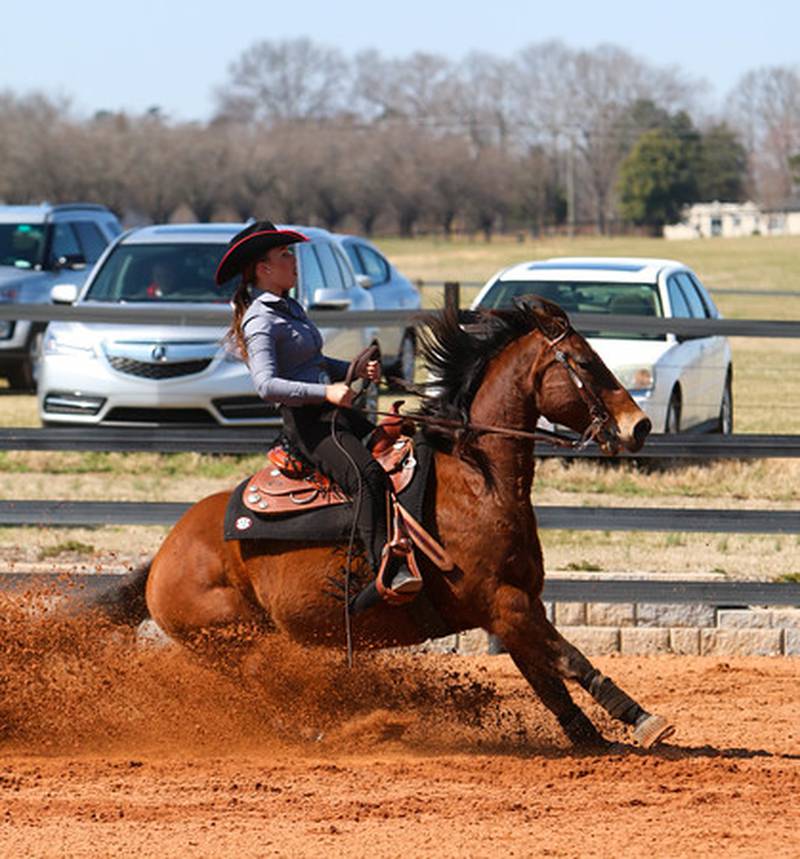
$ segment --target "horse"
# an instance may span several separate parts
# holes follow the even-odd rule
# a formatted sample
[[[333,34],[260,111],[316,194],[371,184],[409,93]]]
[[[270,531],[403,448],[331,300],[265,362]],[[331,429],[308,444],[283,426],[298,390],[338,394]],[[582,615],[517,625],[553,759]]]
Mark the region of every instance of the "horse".
[[[420,556],[426,601],[451,634],[478,627],[499,638],[524,678],[555,717],[573,747],[606,749],[609,743],[573,699],[564,680],[576,681],[612,716],[630,728],[637,743],[650,748],[675,730],[663,717],[649,713],[568,642],[548,619],[541,598],[545,567],[531,498],[534,473],[535,428],[541,416],[596,442],[605,454],[640,450],[652,427],[649,419],[556,304],[533,297],[506,311],[481,312],[467,325],[454,310],[430,314],[421,336],[421,353],[435,382],[416,414],[434,448],[425,520],[453,561],[453,568],[445,573]],[[379,604],[343,623],[343,604],[332,597],[327,583],[342,573],[342,545],[258,540],[224,540],[222,524],[230,492],[218,492],[195,503],[171,529],[152,560],[102,599],[108,614],[133,626],[149,615],[170,638],[190,648],[222,649],[232,641],[244,642],[242,660],[266,636],[280,633],[304,644],[332,647],[377,648],[419,644],[429,636],[410,605]]]

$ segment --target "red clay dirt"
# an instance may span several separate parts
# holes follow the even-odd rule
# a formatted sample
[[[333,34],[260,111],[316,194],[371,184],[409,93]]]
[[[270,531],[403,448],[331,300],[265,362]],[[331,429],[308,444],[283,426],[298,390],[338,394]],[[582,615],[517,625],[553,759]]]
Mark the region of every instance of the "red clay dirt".
[[[135,646],[128,637],[80,620],[47,615],[45,603],[3,597],[0,606],[0,857],[370,856],[645,856],[800,856],[800,659],[755,658],[609,657],[596,662],[646,706],[673,719],[678,730],[668,745],[650,754],[624,745],[603,756],[571,752],[551,715],[533,697],[508,658],[411,654],[357,655],[355,671],[344,668],[342,654],[302,650],[279,640],[269,644],[245,677],[219,674],[172,648]],[[626,743],[626,735],[576,689],[575,694],[608,737]]]

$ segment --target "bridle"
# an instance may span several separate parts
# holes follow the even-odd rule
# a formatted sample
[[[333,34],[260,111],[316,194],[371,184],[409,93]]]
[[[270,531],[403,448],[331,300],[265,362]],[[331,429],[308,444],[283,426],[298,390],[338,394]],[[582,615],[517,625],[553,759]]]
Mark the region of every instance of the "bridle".
[[[619,445],[619,431],[616,423],[607,410],[602,400],[581,376],[580,371],[571,355],[557,346],[573,332],[574,328],[567,322],[563,330],[553,338],[537,323],[537,328],[552,351],[555,361],[563,366],[569,378],[589,411],[591,421],[580,437],[576,438],[559,432],[542,428],[532,431],[470,422],[445,419],[427,415],[406,414],[399,416],[422,424],[451,431],[472,432],[478,434],[495,434],[541,442],[577,450],[584,450],[592,440],[603,446],[610,446],[615,452]],[[377,411],[376,415],[398,417],[398,413]]]
[[[572,356],[556,346],[575,329],[567,322],[562,332],[556,338],[550,338],[540,326],[539,328],[547,344],[552,350],[556,361],[563,366],[589,412],[591,420],[577,444],[577,449],[584,449],[592,439],[601,445],[609,445],[613,448],[619,448],[619,429],[615,421],[609,413],[600,397],[582,378]]]

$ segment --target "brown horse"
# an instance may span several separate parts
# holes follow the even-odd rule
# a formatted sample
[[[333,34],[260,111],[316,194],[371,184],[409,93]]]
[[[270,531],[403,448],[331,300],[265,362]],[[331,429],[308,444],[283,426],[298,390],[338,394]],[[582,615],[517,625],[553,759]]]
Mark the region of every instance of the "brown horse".
[[[451,633],[480,627],[500,637],[518,668],[575,744],[603,747],[606,742],[570,696],[563,678],[575,680],[612,715],[634,729],[634,737],[647,747],[673,732],[664,719],[647,713],[561,636],[548,620],[541,600],[544,566],[531,497],[534,468],[533,434],[466,431],[437,437],[426,522],[456,564],[446,573],[420,558],[428,603]],[[454,422],[532,431],[541,415],[595,440],[606,453],[640,449],[651,428],[650,422],[557,305],[534,299],[511,311],[483,316],[481,330],[461,325],[455,313],[431,316],[422,352],[437,381],[435,392],[419,413],[429,424]],[[222,525],[229,492],[206,497],[191,508],[173,528],[149,566],[105,603],[132,623],[144,618],[143,592],[150,615],[170,637],[191,647],[228,642],[248,627],[247,641],[278,631],[302,643],[345,646],[344,606],[331,597],[328,581],[342,573],[342,546],[260,541],[224,541]],[[382,604],[353,617],[352,642],[357,647],[411,645],[429,637],[412,605],[399,607]]]

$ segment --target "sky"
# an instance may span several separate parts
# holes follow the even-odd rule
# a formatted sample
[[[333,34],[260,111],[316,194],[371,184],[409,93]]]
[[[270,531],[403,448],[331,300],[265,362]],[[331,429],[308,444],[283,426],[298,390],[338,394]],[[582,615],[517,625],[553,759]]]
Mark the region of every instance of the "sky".
[[[21,96],[34,91],[70,98],[76,114],[86,116],[102,109],[140,113],[156,105],[173,120],[208,120],[215,110],[214,91],[228,79],[228,66],[256,41],[306,37],[322,45],[338,47],[349,58],[364,49],[375,48],[386,58],[403,58],[417,51],[438,53],[456,61],[475,49],[506,57],[533,43],[558,38],[571,48],[591,48],[603,43],[614,43],[656,66],[676,66],[691,78],[708,82],[701,102],[713,112],[744,73],[760,66],[800,64],[800,0],[667,0],[663,3],[644,0],[459,0],[303,0],[300,4],[253,1],[228,5],[220,0],[140,0],[129,4],[107,0],[0,0],[0,88]]]

